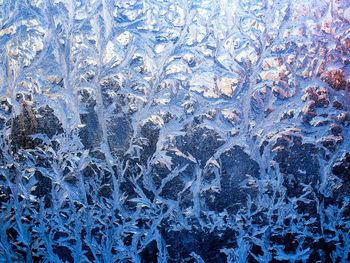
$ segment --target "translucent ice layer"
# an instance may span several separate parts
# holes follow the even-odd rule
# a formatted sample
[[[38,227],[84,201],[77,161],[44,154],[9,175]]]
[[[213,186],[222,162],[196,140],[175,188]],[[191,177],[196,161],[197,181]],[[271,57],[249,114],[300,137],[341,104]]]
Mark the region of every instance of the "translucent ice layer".
[[[350,262],[350,4],[348,0],[19,0],[0,0],[0,262],[286,262]]]

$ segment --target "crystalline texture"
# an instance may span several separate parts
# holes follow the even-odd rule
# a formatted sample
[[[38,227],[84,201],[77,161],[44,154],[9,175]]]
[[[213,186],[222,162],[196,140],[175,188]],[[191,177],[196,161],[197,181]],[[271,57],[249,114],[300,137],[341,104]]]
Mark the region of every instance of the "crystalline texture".
[[[349,261],[350,131],[350,4],[348,0],[327,1],[186,0],[162,1],[60,0],[0,0],[0,262],[266,262],[275,261],[306,262],[328,262]]]

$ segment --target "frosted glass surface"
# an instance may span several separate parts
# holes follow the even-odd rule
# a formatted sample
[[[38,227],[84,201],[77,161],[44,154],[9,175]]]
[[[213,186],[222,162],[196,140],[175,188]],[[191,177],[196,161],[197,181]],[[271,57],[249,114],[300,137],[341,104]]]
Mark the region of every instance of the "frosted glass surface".
[[[350,1],[344,0],[121,0],[0,0],[0,262],[215,262],[350,262],[350,127]]]

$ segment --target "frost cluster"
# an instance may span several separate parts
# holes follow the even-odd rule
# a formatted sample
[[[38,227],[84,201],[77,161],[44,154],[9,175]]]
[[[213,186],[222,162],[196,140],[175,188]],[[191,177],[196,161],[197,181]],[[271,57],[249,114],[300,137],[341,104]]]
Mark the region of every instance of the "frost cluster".
[[[309,262],[349,262],[350,256],[350,2],[346,0],[115,0],[0,0],[0,262]]]

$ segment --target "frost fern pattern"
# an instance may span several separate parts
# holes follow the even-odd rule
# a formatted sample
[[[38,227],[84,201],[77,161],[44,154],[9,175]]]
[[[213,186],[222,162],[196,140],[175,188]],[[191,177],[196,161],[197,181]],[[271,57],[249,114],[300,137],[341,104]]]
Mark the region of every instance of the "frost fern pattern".
[[[0,262],[198,262],[350,262],[350,246],[350,2],[346,0],[176,0],[172,1],[152,0],[0,0]]]

